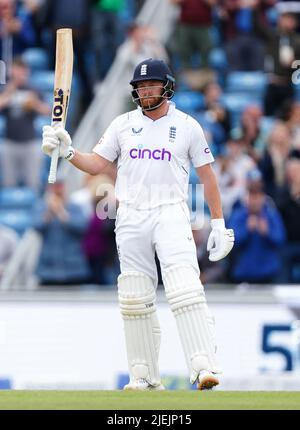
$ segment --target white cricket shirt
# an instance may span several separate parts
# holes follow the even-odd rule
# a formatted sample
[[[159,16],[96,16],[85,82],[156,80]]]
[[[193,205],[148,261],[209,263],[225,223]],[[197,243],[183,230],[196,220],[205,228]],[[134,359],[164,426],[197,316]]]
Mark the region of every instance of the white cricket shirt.
[[[166,115],[154,121],[142,113],[141,108],[118,116],[109,126],[93,151],[104,158],[112,162],[117,159],[118,163],[118,169],[116,185],[116,197],[122,203],[131,205],[137,209],[149,209],[165,204],[175,203],[188,200],[188,184],[191,161],[194,167],[199,167],[214,161],[200,124],[190,116],[178,110],[173,102],[169,102],[169,109]]]

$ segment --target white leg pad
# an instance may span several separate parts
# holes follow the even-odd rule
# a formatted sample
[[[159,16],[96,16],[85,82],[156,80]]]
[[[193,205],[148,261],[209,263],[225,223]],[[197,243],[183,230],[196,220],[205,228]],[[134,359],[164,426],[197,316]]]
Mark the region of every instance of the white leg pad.
[[[214,332],[214,320],[208,310],[204,290],[197,273],[191,266],[183,266],[175,265],[163,271],[163,280],[167,298],[175,317],[190,374],[190,380],[193,384],[197,379],[201,370],[207,370],[216,373],[221,373],[217,364],[215,352],[216,350]]]
[[[150,384],[154,386],[160,385],[160,380],[158,364],[158,360],[160,344],[161,332],[156,313],[155,294],[155,288],[152,279],[143,273],[131,271],[123,274],[118,277],[118,288],[120,309],[123,318],[129,370],[131,382],[136,379],[143,378]]]

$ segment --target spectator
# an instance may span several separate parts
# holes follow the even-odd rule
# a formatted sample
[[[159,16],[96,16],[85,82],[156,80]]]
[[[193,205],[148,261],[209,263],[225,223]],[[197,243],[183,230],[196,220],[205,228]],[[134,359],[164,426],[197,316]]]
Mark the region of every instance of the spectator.
[[[289,130],[291,138],[291,148],[299,151],[300,149],[300,103],[298,102],[291,102],[293,103],[288,103],[286,111],[284,116],[282,116],[282,119],[285,123]]]
[[[114,235],[116,207],[116,203],[114,195],[113,182],[107,175],[98,175],[94,194],[93,195],[93,203],[94,209],[89,221],[89,225],[83,240],[83,246],[85,254],[89,262],[92,275],[92,282],[96,284],[105,285],[114,285],[120,272],[117,257]],[[111,207],[105,207],[109,205]]]
[[[18,243],[18,236],[14,230],[5,226],[0,224],[0,280],[8,263],[13,255]]]
[[[252,0],[240,0],[236,1],[228,0],[224,0],[218,10],[221,24],[223,37],[224,37],[229,69],[232,71],[248,71],[263,70],[264,62],[264,46],[262,42],[255,33],[253,23],[253,15]],[[260,4],[259,10],[262,15],[266,5]]]
[[[300,159],[292,158],[287,161],[285,166],[286,182],[281,191],[278,201],[278,207],[280,211],[286,228],[288,241],[284,248],[285,276],[285,282],[295,282],[299,283],[300,279],[299,272],[297,276],[296,269],[300,267],[300,231],[299,227],[300,211]]]
[[[123,59],[127,59],[128,64],[130,64],[130,73],[131,73],[136,63],[142,61],[146,58],[162,59],[168,63],[168,55],[164,47],[155,36],[155,32],[153,28],[149,26],[142,24],[135,23],[131,23],[128,27],[127,31],[128,35],[128,38],[126,42],[120,46],[118,53]]]
[[[36,135],[34,123],[35,118],[39,115],[46,115],[50,114],[50,109],[48,105],[42,101],[39,93],[28,84],[30,71],[27,66],[22,60],[18,58],[14,60],[11,71],[11,79],[6,86],[4,90],[0,95],[0,110],[6,119],[5,137],[2,147],[2,173],[4,186],[17,186],[21,180],[23,184],[38,190],[40,186],[40,172],[42,157]]]
[[[201,56],[201,64],[202,68],[209,68],[209,55],[213,46],[212,35],[211,37],[212,23],[212,9],[216,4],[218,0],[169,0],[174,4],[179,6],[180,10],[179,22],[175,31],[175,37],[173,47],[170,48],[178,55],[180,62],[180,66],[184,69],[189,69],[193,68],[193,56],[200,54]]]
[[[0,0],[0,32],[1,38],[0,53],[0,57],[6,64],[8,72],[9,74],[13,56],[14,57],[23,53],[25,49],[35,44],[36,37],[30,12],[23,7],[17,7],[17,2],[14,0]]]
[[[267,147],[263,154],[261,161],[259,163],[259,168],[262,173],[266,191],[276,202],[279,191],[285,184],[285,165],[291,149],[291,135],[286,124],[282,122],[277,122],[271,130],[267,143]]]
[[[294,60],[299,58],[300,54],[300,36],[296,33],[297,21],[296,17],[291,13],[286,12],[279,15],[277,26],[275,30],[261,23],[259,19],[257,11],[255,12],[255,26],[257,34],[266,42],[266,47],[265,70],[269,75],[269,79],[266,91],[264,103],[265,116],[279,115],[285,101],[294,99],[294,92],[292,82],[292,74],[294,70],[291,66]]]
[[[74,52],[77,60],[75,64],[77,68],[81,84],[81,98],[83,111],[88,107],[93,97],[92,82],[92,77],[87,64],[87,55],[90,47],[89,26],[90,14],[89,1],[83,0],[44,0],[42,12],[43,19],[40,25],[49,30],[51,39],[48,51],[51,68],[54,68],[56,31],[60,28],[72,28]]]
[[[114,60],[118,46],[120,45],[124,37],[120,19],[120,13],[124,8],[124,0],[93,0],[94,6],[92,12],[92,40],[96,62],[96,80],[101,81],[104,79],[110,67]]]
[[[33,226],[42,236],[42,249],[37,270],[37,274],[41,285],[72,285],[85,283],[89,281],[90,277],[89,267],[82,249],[82,239],[89,222],[78,205],[66,203],[64,183],[59,179],[54,185],[49,186],[43,201],[39,202],[35,209],[33,217]]]
[[[263,131],[261,127],[261,122],[263,115],[262,109],[257,105],[248,105],[243,112],[241,118],[241,133],[243,137],[246,147],[246,151],[257,163],[261,157],[266,145],[267,135]]]
[[[213,166],[219,183],[221,194],[223,197],[223,209],[225,217],[228,217],[231,212],[233,205],[245,194],[246,188],[246,178],[249,171],[255,168],[255,163],[251,157],[245,153],[245,144],[242,138],[231,138],[227,143],[224,151],[218,155]]]
[[[235,251],[231,268],[231,277],[233,282],[264,283],[270,283],[275,282],[282,269],[282,264],[280,256],[280,250],[285,241],[285,231],[281,216],[270,198],[265,194],[261,175],[258,170],[249,172],[247,186],[247,194],[245,199],[240,206],[234,209],[229,221],[230,227],[234,229],[236,238]]]

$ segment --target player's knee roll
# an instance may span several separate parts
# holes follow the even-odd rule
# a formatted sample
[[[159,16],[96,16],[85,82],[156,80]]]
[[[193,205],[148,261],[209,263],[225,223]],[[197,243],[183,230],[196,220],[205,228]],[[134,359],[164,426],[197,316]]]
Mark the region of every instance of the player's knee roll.
[[[184,265],[175,265],[163,271],[163,280],[167,298],[173,312],[175,313],[181,309],[202,304],[206,304],[204,289],[199,279],[198,275],[195,271],[192,266]]]
[[[118,278],[118,293],[120,308],[123,317],[149,315],[156,311],[155,298],[155,289],[153,281],[149,276],[143,273],[132,271],[121,274]]]

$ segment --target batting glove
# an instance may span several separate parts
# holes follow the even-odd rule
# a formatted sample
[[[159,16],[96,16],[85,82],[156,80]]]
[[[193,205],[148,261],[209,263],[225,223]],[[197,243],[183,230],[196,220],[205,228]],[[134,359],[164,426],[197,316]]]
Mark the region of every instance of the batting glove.
[[[211,224],[212,230],[209,236],[207,246],[207,250],[209,253],[209,260],[214,262],[219,260],[227,256],[232,249],[234,244],[234,230],[225,228],[225,223],[224,219],[212,219]]]
[[[54,127],[48,125],[43,127],[43,136],[42,151],[47,155],[51,157],[54,150],[59,145],[59,157],[66,158],[64,159],[70,160],[74,157],[75,151],[72,146],[72,141],[70,136],[68,132],[64,128],[60,126]]]

